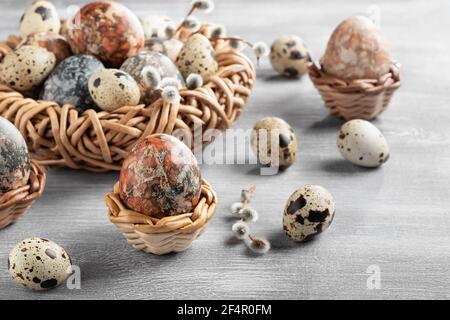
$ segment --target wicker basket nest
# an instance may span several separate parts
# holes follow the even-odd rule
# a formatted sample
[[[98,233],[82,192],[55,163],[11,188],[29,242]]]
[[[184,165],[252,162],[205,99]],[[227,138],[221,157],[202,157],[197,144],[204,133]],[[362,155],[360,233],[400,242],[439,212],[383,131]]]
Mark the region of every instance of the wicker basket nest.
[[[45,170],[35,161],[31,159],[31,170],[28,184],[16,189],[0,195],[0,230],[17,221],[43,193],[46,182],[46,177]]]
[[[391,67],[390,72],[386,74],[379,79],[362,79],[346,81],[327,74],[318,64],[311,64],[309,68],[309,76],[322,97],[326,106],[330,109],[331,113],[346,120],[357,119],[362,119],[369,120],[374,118],[386,109],[394,93],[401,86],[400,77],[399,66],[394,63]]]
[[[249,58],[239,51],[233,49],[223,40],[212,41],[220,71],[203,86],[195,90],[181,89],[181,102],[176,104],[165,103],[161,98],[148,106],[125,106],[112,112],[88,110],[81,114],[71,105],[59,105],[53,102],[36,100],[29,98],[5,85],[0,85],[0,115],[13,122],[26,139],[32,156],[42,165],[54,165],[93,171],[103,171],[120,170],[122,162],[135,143],[141,138],[154,133],[163,133],[172,134],[174,130],[181,129],[183,135],[190,134],[191,146],[198,147],[197,141],[208,140],[201,137],[194,137],[195,127],[202,127],[203,137],[207,129],[225,129],[230,127],[237,117],[241,114],[249,96],[255,80],[255,69]],[[20,41],[20,37],[10,36],[7,41],[0,42],[0,60],[8,52],[14,49]],[[176,38],[181,39],[187,38],[187,34],[179,32]]]
[[[115,185],[113,191],[105,196],[105,201],[109,209],[108,216],[111,222],[114,223],[130,244],[137,250],[141,250],[145,252],[160,255],[172,252],[180,252],[189,248],[193,241],[200,236],[205,229],[215,213],[217,204],[217,196],[208,181],[202,180],[201,195],[200,200],[193,212],[189,213],[171,216],[160,219],[147,216],[129,209],[125,206],[120,198],[119,191],[119,182]]]

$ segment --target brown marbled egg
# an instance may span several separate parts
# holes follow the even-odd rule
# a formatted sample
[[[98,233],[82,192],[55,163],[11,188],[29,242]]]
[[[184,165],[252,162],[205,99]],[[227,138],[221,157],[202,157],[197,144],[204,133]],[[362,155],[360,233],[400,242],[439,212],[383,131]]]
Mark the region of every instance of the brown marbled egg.
[[[30,173],[30,159],[27,147],[24,138],[15,126],[5,118],[0,117],[0,195],[5,192],[14,190],[27,184]]]
[[[69,44],[64,37],[56,33],[52,32],[43,32],[31,34],[22,40],[18,47],[29,45],[41,47],[46,49],[54,54],[56,58],[56,64],[58,64],[72,54],[71,49]]]
[[[345,80],[362,79],[377,79],[388,72],[392,63],[392,59],[389,53],[387,44],[377,27],[369,18],[361,16],[353,16],[342,22],[334,31],[328,43],[326,51],[320,62],[325,72],[329,74]]]
[[[94,56],[105,63],[107,66],[118,67],[129,57],[139,52],[144,46],[145,41],[143,28],[138,18],[127,8],[123,5],[113,1],[95,1],[84,6],[72,19],[68,26],[69,41],[73,52],[77,54],[89,54]]]
[[[135,145],[123,164],[120,174],[120,197],[128,208],[146,215],[159,218],[190,212],[199,202],[201,187],[201,173],[194,155],[187,146],[175,137],[164,134],[155,134],[147,137]]]

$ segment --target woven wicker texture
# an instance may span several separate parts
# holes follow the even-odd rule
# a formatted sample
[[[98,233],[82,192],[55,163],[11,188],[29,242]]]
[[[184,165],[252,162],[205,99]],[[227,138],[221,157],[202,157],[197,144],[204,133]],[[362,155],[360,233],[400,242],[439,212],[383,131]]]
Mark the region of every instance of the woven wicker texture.
[[[60,106],[52,102],[39,101],[29,98],[5,85],[0,85],[0,115],[13,122],[26,139],[32,156],[42,165],[55,165],[94,171],[104,171],[119,170],[126,155],[140,138],[155,133],[173,134],[174,130],[181,129],[183,135],[189,134],[192,147],[198,147],[198,141],[205,145],[203,137],[194,137],[194,127],[201,127],[204,136],[206,129],[225,129],[230,127],[237,117],[241,114],[249,96],[255,80],[255,70],[251,61],[241,52],[233,49],[220,40],[213,42],[220,71],[203,86],[195,90],[181,89],[180,94],[182,98],[180,104],[165,103],[161,98],[149,106],[125,106],[112,112],[96,112],[90,109],[80,115],[72,105]],[[0,59],[19,44],[20,38],[11,36],[7,41],[0,42]],[[179,33],[178,38],[185,38],[186,35]]]
[[[203,180],[202,184],[200,201],[193,212],[184,214],[167,217],[160,219],[150,217],[128,209],[123,203],[120,198],[119,191],[119,182],[115,185],[113,191],[105,196],[105,201],[109,209],[108,216],[111,222],[114,223],[130,244],[137,250],[141,250],[145,252],[160,255],[166,254],[172,252],[180,252],[189,248],[193,241],[200,236],[205,229],[215,213],[217,202],[217,195],[207,181]]]
[[[33,159],[31,162],[31,169],[29,181],[27,185],[0,195],[0,230],[17,221],[43,193],[46,182],[45,170],[41,167]]]
[[[400,81],[399,68],[395,65],[391,65],[391,72],[378,79],[362,79],[349,81],[345,81],[329,75],[324,72],[318,65],[312,64],[309,68],[309,75],[312,81],[319,92],[326,106],[330,109],[331,113],[346,120],[357,119],[362,119],[369,120],[374,118],[386,109],[394,93],[400,86]]]

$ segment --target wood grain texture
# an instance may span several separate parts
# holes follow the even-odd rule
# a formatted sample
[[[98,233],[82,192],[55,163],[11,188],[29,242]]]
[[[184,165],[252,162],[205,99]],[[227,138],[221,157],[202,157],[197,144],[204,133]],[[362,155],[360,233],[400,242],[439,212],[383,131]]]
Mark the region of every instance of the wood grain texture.
[[[206,233],[187,252],[160,257],[134,252],[107,218],[103,197],[112,187],[118,174],[95,174],[64,169],[49,169],[47,188],[43,198],[16,224],[0,232],[0,299],[160,299],[177,298],[198,299],[211,298],[338,299],[450,298],[450,225],[449,221],[450,155],[449,71],[450,45],[448,41],[450,3],[446,0],[426,1],[334,1],[330,2],[233,0],[216,2],[216,10],[208,19],[226,24],[230,35],[237,34],[254,41],[261,40],[271,43],[278,35],[293,33],[304,37],[316,58],[320,56],[334,27],[347,16],[364,11],[369,4],[376,3],[382,8],[382,28],[391,43],[392,53],[403,65],[403,86],[396,94],[389,109],[373,123],[386,135],[392,151],[391,159],[381,169],[369,170],[358,168],[342,160],[335,145],[335,137],[341,121],[329,116],[308,77],[299,81],[285,80],[275,76],[267,60],[262,61],[258,69],[258,80],[246,111],[235,125],[248,130],[260,117],[274,115],[286,119],[295,129],[299,143],[299,157],[291,168],[276,176],[259,176],[253,165],[215,165],[202,167],[203,173],[218,192],[220,202],[217,214]],[[7,271],[7,255],[16,242],[28,236],[43,236],[58,242],[71,254],[74,263],[82,268],[82,290],[69,290],[64,287],[44,293],[33,293],[14,284]],[[282,232],[282,212],[286,200],[295,189],[307,183],[323,185],[335,196],[337,211],[332,227],[318,239],[303,245],[290,242]],[[256,185],[257,191],[254,206],[262,217],[253,227],[256,234],[269,238],[273,248],[267,255],[259,257],[249,254],[243,244],[232,240],[230,230],[233,220],[229,218],[228,206],[239,198],[240,188]],[[136,12],[165,13],[174,17],[182,17],[189,1],[131,0],[125,2]],[[26,0],[1,1],[0,37],[17,32],[17,25]],[[368,290],[366,270],[372,264],[381,268],[381,290]],[[60,10],[79,1],[54,1]]]

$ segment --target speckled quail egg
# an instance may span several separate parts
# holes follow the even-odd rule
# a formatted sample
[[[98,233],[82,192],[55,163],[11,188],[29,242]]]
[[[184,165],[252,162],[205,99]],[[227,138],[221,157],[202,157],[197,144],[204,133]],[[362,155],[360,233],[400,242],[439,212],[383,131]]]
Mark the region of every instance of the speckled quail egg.
[[[62,61],[67,58],[72,54],[69,43],[66,41],[64,37],[56,33],[52,32],[42,32],[40,33],[34,33],[27,36],[17,47],[21,47],[27,45],[31,45],[40,47],[46,49],[54,54],[56,58],[56,64],[58,64]]]
[[[359,119],[355,119],[347,122],[341,127],[337,137],[337,147],[343,157],[347,160],[357,165],[367,167],[378,167],[387,161],[389,157],[389,147],[385,138],[381,132],[371,123],[367,121]]]
[[[63,61],[57,66],[44,83],[40,96],[40,100],[53,101],[60,105],[69,104],[74,105],[79,111],[83,111],[87,109],[94,109],[96,106],[89,93],[88,86],[88,81],[91,75],[100,69],[104,68],[103,64],[93,56],[85,55],[78,55],[76,56],[71,56]]]
[[[134,79],[126,72],[116,69],[102,69],[93,74],[90,78],[88,84],[91,97],[102,110],[111,112],[118,108],[125,106],[134,106],[138,104],[140,100],[140,90],[138,85]]]
[[[8,268],[11,276],[17,283],[34,290],[45,290],[53,288],[64,282],[72,272],[71,267],[71,261],[69,256],[64,249],[54,242],[43,238],[32,237],[22,240],[14,247],[10,253],[8,261]]]
[[[46,32],[51,31],[59,34],[61,25],[59,16],[55,7],[51,2],[45,1],[35,1],[27,8],[21,19],[20,28],[21,35],[25,37],[33,33]]]
[[[145,104],[149,105],[159,98],[161,95],[161,91],[157,88],[150,88],[146,82],[144,81],[142,72],[145,67],[150,66],[155,68],[158,72],[161,78],[161,79],[168,78],[176,78],[184,87],[184,79],[172,61],[166,56],[157,52],[142,52],[127,59],[121,67],[121,70],[131,75],[138,84],[141,92],[141,102]]]
[[[0,194],[19,188],[27,184],[30,173],[30,159],[26,143],[23,137],[15,126],[5,118],[0,117]]]
[[[56,59],[54,54],[45,49],[34,46],[23,46],[6,55],[0,65],[0,82],[17,90],[24,91],[28,91],[33,89],[40,85],[52,71],[56,64]]]
[[[277,166],[284,167],[288,167],[293,164],[296,158],[297,150],[297,139],[291,126],[282,119],[275,117],[267,117],[258,121],[255,125],[251,135],[251,144],[259,162],[263,165]]]
[[[274,41],[271,47],[270,60],[273,68],[280,74],[290,77],[298,77],[308,72],[308,66],[311,61],[310,52],[306,47],[303,40],[299,37],[294,35],[287,35],[281,37]]]
[[[320,186],[314,185],[306,185],[293,193],[288,200],[285,207],[283,218],[283,227],[286,234],[294,241],[307,241],[324,231],[329,227],[333,220],[335,212],[335,203],[333,198],[329,191]]]
[[[218,64],[215,57],[215,52],[209,40],[201,34],[198,33],[191,36],[186,42],[184,46],[181,50],[177,59],[176,64],[185,79],[192,73],[200,74],[205,82],[213,75],[217,73],[218,69]]]

